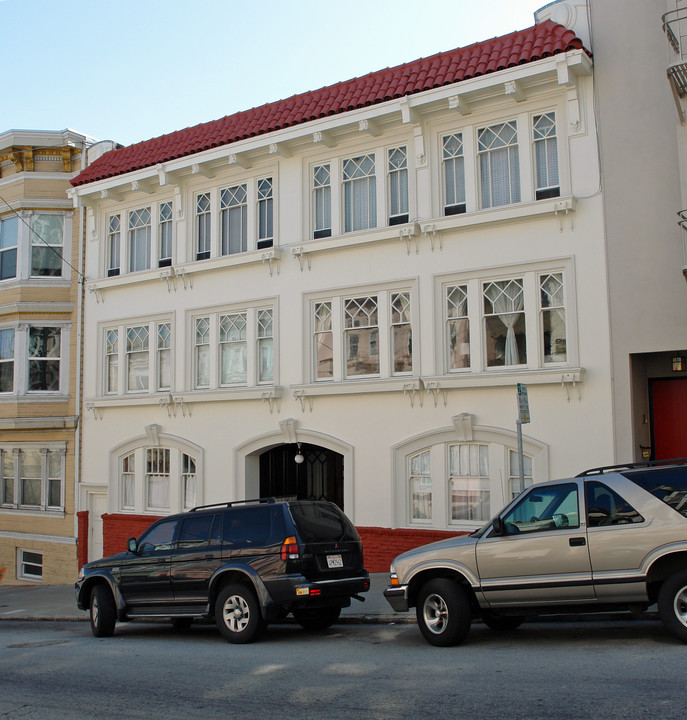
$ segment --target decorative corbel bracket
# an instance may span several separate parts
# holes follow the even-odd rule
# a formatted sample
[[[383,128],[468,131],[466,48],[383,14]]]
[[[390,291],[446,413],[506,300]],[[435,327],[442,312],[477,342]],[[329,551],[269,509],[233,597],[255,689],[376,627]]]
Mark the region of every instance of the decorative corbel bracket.
[[[270,251],[263,252],[261,256],[261,260],[263,263],[267,262],[269,266],[269,271],[270,277],[273,277],[274,268],[279,276],[279,266],[278,257],[274,250],[268,250]]]
[[[567,402],[570,402],[572,392],[573,394],[576,390],[578,403],[581,401],[581,394],[580,387],[582,379],[582,373],[577,371],[571,372],[563,372],[561,378],[561,385],[565,392]]]
[[[400,228],[399,235],[401,242],[405,243],[406,251],[407,255],[410,255],[411,248],[414,244],[415,254],[419,254],[419,248],[417,235],[415,233],[415,223],[411,225]]]
[[[183,290],[192,289],[192,277],[186,274],[185,268],[174,268],[174,273],[176,278],[180,278],[183,284]]]
[[[309,254],[305,253],[302,246],[301,246],[291,248],[291,253],[294,258],[298,260],[301,273],[303,272],[304,266],[304,260],[306,264],[309,272],[311,269],[311,260]]]
[[[166,396],[160,399],[159,402],[160,407],[165,408],[169,417],[176,416],[176,411],[171,393]]]
[[[374,137],[380,136],[382,132],[376,122],[372,120],[365,119],[358,122],[358,127],[360,132],[364,132]]]
[[[88,291],[94,295],[96,299],[96,303],[99,304],[104,302],[104,297],[101,289],[95,284],[88,284]]]
[[[436,225],[432,223],[428,223],[421,226],[421,230],[425,237],[429,239],[430,243],[431,251],[434,252],[435,248],[435,242],[438,238],[439,244],[438,246],[440,251],[443,251],[443,246],[441,236],[437,231]]]
[[[304,390],[294,390],[293,393],[294,398],[300,402],[302,412],[305,413],[306,405],[311,413],[312,411],[312,398],[306,395]]]
[[[170,293],[173,289],[176,293],[176,278],[173,273],[172,269],[165,269],[160,272],[160,279],[166,281],[168,293]]]
[[[85,405],[87,411],[92,411],[95,421],[102,420],[102,413],[101,408],[95,406],[94,402],[87,402]]]
[[[183,395],[170,395],[174,403],[175,415],[176,417],[176,408],[180,408],[182,413],[182,417],[191,417],[191,407],[184,399]]]
[[[273,410],[276,405],[277,412],[279,412],[279,404],[278,399],[274,390],[270,390],[262,393],[261,398],[262,403],[267,402],[269,405],[270,414],[273,414]]]
[[[564,229],[564,221],[566,217],[569,219],[570,226],[570,230],[574,230],[573,216],[574,204],[571,200],[565,200],[554,203],[554,215],[559,219],[559,231],[562,233]]]
[[[439,381],[423,381],[426,393],[432,395],[435,409],[438,405],[438,400],[441,395],[444,407],[447,407],[447,391],[441,388]]]
[[[317,131],[313,133],[313,143],[320,143],[328,148],[332,148],[336,146],[336,142],[332,136],[326,131]]]
[[[411,408],[415,408],[415,401],[418,400],[419,402],[419,406],[422,407],[423,405],[423,398],[419,391],[419,386],[418,382],[412,382],[403,384],[403,396],[408,395],[410,400]]]

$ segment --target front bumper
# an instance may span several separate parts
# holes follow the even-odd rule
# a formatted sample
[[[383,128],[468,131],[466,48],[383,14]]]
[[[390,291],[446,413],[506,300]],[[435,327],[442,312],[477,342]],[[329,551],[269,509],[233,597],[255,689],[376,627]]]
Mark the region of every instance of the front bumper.
[[[384,596],[395,612],[407,612],[409,609],[408,598],[407,594],[408,588],[407,584],[402,586],[388,586],[383,592]]]

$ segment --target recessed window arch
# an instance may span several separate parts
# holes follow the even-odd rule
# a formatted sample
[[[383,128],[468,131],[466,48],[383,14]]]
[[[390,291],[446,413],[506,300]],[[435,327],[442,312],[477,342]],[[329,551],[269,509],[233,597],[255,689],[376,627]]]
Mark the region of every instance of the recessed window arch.
[[[394,461],[393,472],[395,491],[394,519],[396,527],[413,527],[443,530],[472,530],[484,524],[508,503],[519,490],[519,471],[516,433],[506,429],[473,425],[472,416],[465,413],[453,418],[454,426],[434,430],[403,442],[394,447]],[[548,445],[526,436],[523,440],[524,452],[524,487],[548,480]]]
[[[204,494],[203,481],[203,450],[197,445],[176,436],[159,433],[159,426],[151,425],[146,428],[146,435],[138,437],[113,449],[111,453],[111,470],[114,480],[110,485],[114,494],[110,506],[121,512],[148,513],[162,515],[184,511],[202,503]]]

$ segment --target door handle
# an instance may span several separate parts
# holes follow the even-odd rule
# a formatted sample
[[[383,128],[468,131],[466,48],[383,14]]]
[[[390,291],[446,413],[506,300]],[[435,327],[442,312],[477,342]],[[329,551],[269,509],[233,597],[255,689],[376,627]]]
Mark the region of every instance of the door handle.
[[[582,546],[586,545],[586,539],[583,537],[573,537],[569,539],[569,544],[571,547]]]

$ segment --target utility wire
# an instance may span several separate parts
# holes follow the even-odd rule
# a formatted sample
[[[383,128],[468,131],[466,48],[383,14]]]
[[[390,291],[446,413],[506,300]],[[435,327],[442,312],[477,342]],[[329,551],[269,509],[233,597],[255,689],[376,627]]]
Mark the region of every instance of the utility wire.
[[[76,268],[67,260],[66,260],[61,252],[53,246],[49,244],[46,240],[37,233],[19,212],[12,207],[2,195],[0,195],[0,199],[10,210],[30,231],[34,235],[48,248],[58,256],[62,262],[66,263],[80,278],[82,282],[86,280],[86,276]]]

